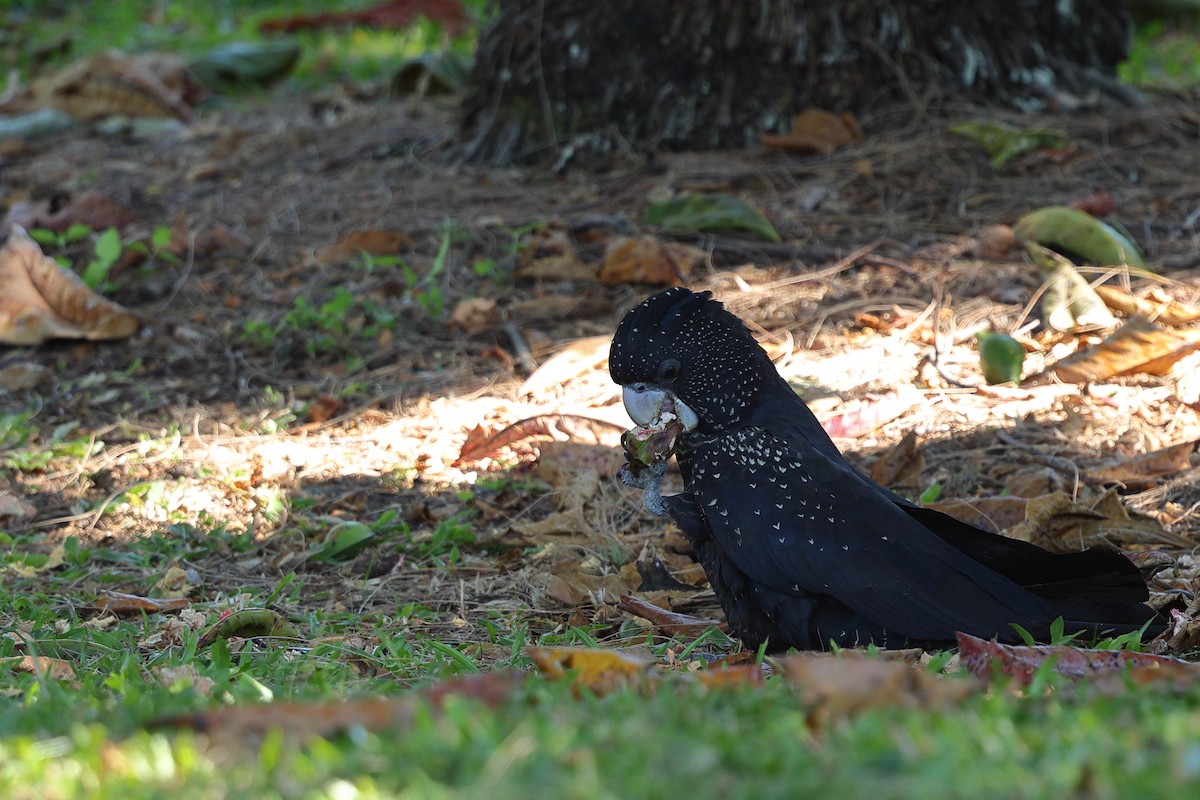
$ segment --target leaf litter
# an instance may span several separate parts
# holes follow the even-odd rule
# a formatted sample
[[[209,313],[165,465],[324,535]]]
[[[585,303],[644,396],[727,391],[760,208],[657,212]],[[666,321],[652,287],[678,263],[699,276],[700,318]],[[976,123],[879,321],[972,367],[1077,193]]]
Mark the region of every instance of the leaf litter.
[[[453,112],[426,97],[420,107],[350,97],[333,115],[290,97],[255,112],[221,111],[145,144],[78,129],[27,147],[7,175],[19,196],[38,203],[45,185],[77,192],[74,163],[96,164],[96,184],[129,201],[134,227],[171,226],[186,205],[193,230],[226,230],[223,248],[197,248],[195,260],[118,280],[112,299],[146,316],[149,333],[113,344],[17,353],[24,361],[54,363],[65,393],[38,397],[37,431],[0,449],[10,464],[0,490],[33,513],[9,515],[31,552],[74,538],[117,548],[185,522],[198,542],[208,535],[199,522],[246,538],[247,550],[214,547],[193,564],[199,580],[183,610],[142,606],[166,643],[175,624],[235,643],[282,631],[299,654],[307,644],[306,613],[353,611],[363,621],[347,630],[369,652],[383,635],[418,634],[469,651],[484,670],[503,661],[482,623],[496,616],[526,625],[527,643],[584,629],[609,651],[629,649],[629,628],[678,654],[722,616],[681,539],[600,466],[623,428],[618,394],[605,375],[603,343],[623,311],[651,290],[642,284],[685,275],[695,288],[712,288],[748,321],[787,373],[827,379],[811,387],[821,416],[847,426],[849,458],[915,496],[933,486],[1005,531],[1038,520],[1026,533],[1068,546],[1107,540],[1142,555],[1158,552],[1152,587],[1158,599],[1192,586],[1200,567],[1189,554],[1200,530],[1194,448],[1200,425],[1180,372],[1200,288],[1186,268],[1198,261],[1177,165],[1195,155],[1183,112],[1169,105],[1121,122],[1082,114],[1063,123],[1073,169],[1027,175],[1020,158],[992,173],[972,143],[882,118],[866,126],[875,133],[817,163],[783,153],[666,155],[669,171],[555,178],[442,165],[435,155],[449,138]],[[1148,315],[1184,338],[1119,369],[1090,373],[1074,386],[984,387],[973,341],[985,328],[1021,336],[1035,371],[1105,351],[1102,338],[1026,327],[1041,276],[1011,255],[974,259],[976,225],[1016,223],[1030,195],[1065,202],[1113,181],[1112,163],[1137,163],[1140,181],[1110,186],[1124,221],[1159,220],[1145,247],[1160,276],[1120,271],[1096,292],[1118,316]],[[835,719],[881,702],[927,707],[979,691],[969,680],[932,676],[906,664],[805,659],[790,665],[815,719]],[[669,233],[641,228],[642,213],[663,188],[673,196],[725,194],[754,200],[755,228],[778,233],[781,244],[684,229]],[[388,725],[412,711],[408,700],[338,704],[316,717],[307,706],[216,710],[182,724],[261,729],[319,717],[316,736],[373,719]],[[521,678],[502,671],[434,686],[432,693],[507,698]],[[352,522],[363,550],[345,560],[311,558],[337,521]],[[51,442],[63,424],[103,435],[104,443],[81,458],[55,454]],[[448,310],[473,297],[495,301],[484,325],[452,325]],[[293,572],[305,590],[262,609],[234,598],[265,595]],[[130,571],[114,590],[141,598],[162,577]],[[36,389],[15,384],[4,399],[18,409],[33,403]],[[571,342],[598,342],[559,372]],[[1194,646],[1186,611],[1172,646]],[[154,503],[131,501],[143,484],[159,486]],[[307,415],[324,397],[336,400],[333,415]],[[404,618],[394,610],[416,600],[429,612]],[[719,655],[729,649],[705,640],[691,655]],[[195,611],[197,603],[235,612],[224,620]],[[997,496],[1008,486],[1047,487],[1015,496]],[[372,264],[360,251],[407,264]],[[262,201],[287,196],[286,214]],[[41,463],[11,461],[24,454],[45,454]],[[456,523],[469,530],[451,550]]]

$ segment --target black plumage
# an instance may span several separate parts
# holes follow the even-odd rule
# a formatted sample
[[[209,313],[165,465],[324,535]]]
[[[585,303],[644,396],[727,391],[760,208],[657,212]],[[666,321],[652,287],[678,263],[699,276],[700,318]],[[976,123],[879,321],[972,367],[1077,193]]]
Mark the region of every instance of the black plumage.
[[[1145,603],[1149,594],[1139,571],[1118,551],[1101,548],[1075,554],[1052,554],[1033,545],[987,532],[932,510],[920,508],[859,474],[849,466],[808,408],[783,379],[745,326],[707,293],[675,288],[658,293],[629,312],[618,328],[610,350],[610,374],[624,389],[625,407],[640,426],[678,417],[685,427],[674,449],[686,484],[683,493],[662,499],[662,504],[688,538],[737,636],[749,647],[817,649],[873,643],[883,647],[939,646],[953,643],[957,631],[1007,642],[1021,641],[1013,622],[1044,641],[1055,618],[1063,617],[1066,632],[1121,633],[1162,622]]]

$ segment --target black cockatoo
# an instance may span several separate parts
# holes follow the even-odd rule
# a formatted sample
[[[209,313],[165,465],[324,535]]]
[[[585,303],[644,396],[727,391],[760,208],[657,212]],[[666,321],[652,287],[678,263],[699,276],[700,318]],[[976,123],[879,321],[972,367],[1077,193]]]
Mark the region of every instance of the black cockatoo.
[[[1065,632],[1123,633],[1149,624],[1160,631],[1162,620],[1146,604],[1148,591],[1139,570],[1119,552],[1105,548],[1061,555],[989,532],[913,504],[863,476],[850,467],[808,408],[781,376],[745,326],[709,294],[674,288],[658,293],[631,310],[621,322],[611,345],[609,367],[613,380],[622,386],[625,408],[642,431],[662,431],[669,420],[678,436],[670,442],[686,483],[683,493],[658,499],[657,485],[670,453],[639,479],[624,476],[647,490],[647,506],[668,512],[690,541],[734,632],[749,647],[824,649],[831,646],[934,647],[953,645],[957,631],[1005,642],[1022,641],[1012,622],[1044,641],[1055,618],[1063,617]]]

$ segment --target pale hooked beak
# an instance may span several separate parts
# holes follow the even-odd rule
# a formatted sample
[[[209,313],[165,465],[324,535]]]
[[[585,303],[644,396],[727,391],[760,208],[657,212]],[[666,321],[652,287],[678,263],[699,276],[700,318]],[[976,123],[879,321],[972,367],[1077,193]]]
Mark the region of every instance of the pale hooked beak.
[[[626,410],[632,420],[640,426],[654,425],[666,413],[674,414],[682,423],[686,432],[695,429],[699,422],[697,414],[671,392],[642,382],[638,382],[623,387],[623,402]]]

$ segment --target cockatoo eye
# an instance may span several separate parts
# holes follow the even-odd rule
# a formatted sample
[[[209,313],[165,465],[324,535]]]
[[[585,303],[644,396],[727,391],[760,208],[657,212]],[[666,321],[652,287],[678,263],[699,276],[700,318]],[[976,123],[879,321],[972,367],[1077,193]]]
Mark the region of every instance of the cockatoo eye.
[[[672,381],[678,376],[681,365],[677,359],[667,359],[661,363],[658,372],[658,381]]]

